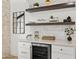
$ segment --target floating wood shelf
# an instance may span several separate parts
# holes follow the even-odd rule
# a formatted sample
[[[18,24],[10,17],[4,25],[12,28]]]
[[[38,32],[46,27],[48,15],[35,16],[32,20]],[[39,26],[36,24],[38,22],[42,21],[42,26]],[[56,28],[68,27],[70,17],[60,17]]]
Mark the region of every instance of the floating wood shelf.
[[[37,26],[40,25],[38,26],[43,25],[75,25],[75,22],[58,22],[56,23],[27,23],[26,26]]]
[[[57,9],[68,8],[75,7],[75,2],[71,2],[73,3],[65,3],[53,5],[40,7],[34,8],[25,9],[27,10],[25,11],[32,12],[36,12],[40,11],[53,10]]]

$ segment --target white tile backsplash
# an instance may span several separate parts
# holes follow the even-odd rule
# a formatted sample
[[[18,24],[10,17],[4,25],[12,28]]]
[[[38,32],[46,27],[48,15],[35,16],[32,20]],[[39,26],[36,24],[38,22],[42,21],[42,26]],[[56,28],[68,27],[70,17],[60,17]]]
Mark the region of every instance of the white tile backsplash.
[[[60,22],[62,22],[64,18],[65,19],[68,17],[66,16],[71,16],[73,22],[74,21],[75,21],[76,16],[75,13],[75,8],[66,8],[68,9],[63,9],[55,10],[45,11],[32,13],[29,15],[32,15],[30,19],[28,20],[31,21],[36,21],[38,19],[44,19],[49,20],[49,18],[52,14],[54,17],[58,17]],[[50,26],[31,26],[30,29],[33,34],[35,30],[36,31],[39,31],[41,36],[44,35],[52,35],[56,36],[56,39],[59,39],[64,40],[65,38],[65,31],[64,33],[65,28],[69,27],[69,25],[64,25],[66,26],[62,25],[53,25],[55,26],[52,25]],[[73,27],[75,26],[70,25]],[[27,26],[26,27],[27,29]]]
[[[74,21],[76,17],[75,14],[75,8],[69,8],[65,9],[53,10],[45,11],[32,13],[29,15],[32,15],[30,20],[28,21],[34,21],[40,19],[42,19],[49,20],[50,16],[57,17],[58,17],[58,19],[61,23],[63,20],[64,19],[68,17],[66,16],[71,16],[72,20],[73,21]],[[26,19],[27,19],[27,18],[26,17]]]
[[[57,26],[32,26],[30,29],[30,33],[34,34],[34,31],[39,31],[40,36],[46,35],[50,36],[48,35],[53,36],[55,36],[57,40],[65,40],[66,36],[65,31],[64,33],[65,29],[66,28],[70,26],[64,26],[63,24],[63,26],[59,25]],[[73,26],[71,26],[71,27],[75,27]],[[73,37],[75,37],[74,35]]]

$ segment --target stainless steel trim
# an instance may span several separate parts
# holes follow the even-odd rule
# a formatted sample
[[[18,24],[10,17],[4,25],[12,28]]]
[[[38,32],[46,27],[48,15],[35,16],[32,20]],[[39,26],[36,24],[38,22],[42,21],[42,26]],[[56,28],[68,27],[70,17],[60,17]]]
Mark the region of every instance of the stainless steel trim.
[[[30,59],[32,59],[32,44],[30,47]]]
[[[38,43],[32,43],[33,46],[40,46],[45,47],[49,47],[50,44]]]

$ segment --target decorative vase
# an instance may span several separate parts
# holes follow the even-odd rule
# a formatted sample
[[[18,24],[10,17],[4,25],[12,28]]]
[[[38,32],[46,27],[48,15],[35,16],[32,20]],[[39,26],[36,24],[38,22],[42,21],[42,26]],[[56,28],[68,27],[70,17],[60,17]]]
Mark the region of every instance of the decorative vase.
[[[72,40],[71,36],[68,36],[67,39],[68,41],[72,41]]]
[[[34,34],[34,38],[35,40],[39,40],[39,31],[35,31]]]

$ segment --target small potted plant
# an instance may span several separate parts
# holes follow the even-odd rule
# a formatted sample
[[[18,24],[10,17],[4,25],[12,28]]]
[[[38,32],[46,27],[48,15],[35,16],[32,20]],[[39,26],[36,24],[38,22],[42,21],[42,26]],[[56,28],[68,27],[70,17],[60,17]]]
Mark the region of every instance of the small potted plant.
[[[65,32],[68,37],[67,38],[68,41],[72,41],[72,39],[71,35],[74,34],[75,29],[73,28],[65,28]]]
[[[49,6],[51,4],[51,0],[45,0],[47,6]]]
[[[34,3],[34,7],[39,7],[39,3],[35,2],[37,3]]]

